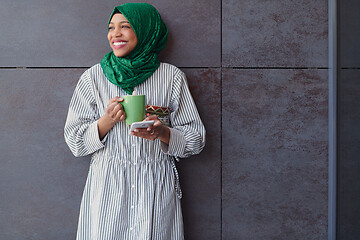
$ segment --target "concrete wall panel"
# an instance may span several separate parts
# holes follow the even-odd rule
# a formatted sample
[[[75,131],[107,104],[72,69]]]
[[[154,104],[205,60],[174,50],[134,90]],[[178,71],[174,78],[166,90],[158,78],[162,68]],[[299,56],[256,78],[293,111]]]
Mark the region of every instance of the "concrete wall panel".
[[[347,1],[339,1],[339,16],[340,22],[339,26],[340,42],[340,55],[341,67],[346,68],[360,68],[360,48],[359,44],[360,40],[360,33],[359,35],[360,23],[358,15],[360,11],[360,5],[359,1],[355,0],[349,0]]]
[[[327,235],[327,102],[327,70],[248,70],[228,69],[223,72],[222,90],[223,98],[222,170],[223,213],[222,211],[223,239],[245,239],[249,240],[268,239],[286,240],[291,239],[326,239]]]
[[[177,164],[180,176],[181,185],[183,190],[183,201],[182,199],[185,230],[185,239],[200,240],[200,239],[213,240],[217,240],[221,238],[221,160],[221,106],[220,102],[221,96],[220,69],[184,69],[188,79],[190,90],[198,107],[199,112],[207,131],[206,146],[201,154],[182,160]]]
[[[223,35],[222,39],[223,55],[223,59],[222,66],[227,67],[322,67],[327,67],[328,25],[327,2],[320,0],[307,0],[303,1],[287,0],[278,1],[248,0],[243,1],[229,0],[223,0],[223,13],[222,17],[223,23]]]
[[[341,76],[339,100],[339,147],[338,176],[339,174],[338,189],[339,193],[338,198],[338,235],[339,239],[346,240],[356,239],[360,234],[360,230],[357,223],[360,221],[360,211],[359,207],[360,197],[360,163],[359,159],[360,147],[360,123],[359,125],[360,113],[359,111],[360,107],[360,69],[343,69],[341,72]]]
[[[0,50],[2,54],[0,61],[1,67],[89,67],[99,62],[110,49],[106,36],[108,18],[114,6],[120,5],[128,1],[75,1],[71,0],[55,1],[34,0],[30,3],[24,0],[17,1],[3,0],[0,9],[0,19],[2,23],[0,27]],[[148,1],[158,8],[164,20],[168,25],[170,32],[168,45],[161,58],[178,66],[187,67],[199,67],[220,66],[221,25],[220,16],[220,0],[202,0],[195,3],[191,0],[186,0],[181,2],[157,1]]]
[[[0,157],[1,161],[0,176],[0,239],[74,239],[76,230],[79,206],[89,164],[88,159],[80,158],[75,160],[64,142],[63,131],[68,105],[75,85],[83,70],[79,69],[73,70],[18,70],[0,70],[0,123]]]

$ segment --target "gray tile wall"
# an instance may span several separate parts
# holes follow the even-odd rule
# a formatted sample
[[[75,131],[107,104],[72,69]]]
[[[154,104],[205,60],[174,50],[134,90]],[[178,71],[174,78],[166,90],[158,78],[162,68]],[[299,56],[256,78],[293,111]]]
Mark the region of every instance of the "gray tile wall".
[[[222,28],[223,32],[222,45],[223,49],[222,106],[222,239],[244,239],[248,240],[269,239],[327,239],[327,196],[328,182],[327,159],[328,103],[327,56],[328,52],[327,17],[327,1],[245,1],[223,0]]]
[[[359,44],[360,38],[360,21],[358,16],[360,11],[360,2],[356,0],[340,1],[339,6],[340,32],[339,36],[340,46],[340,52],[339,61],[341,70],[338,81],[339,94],[338,99],[339,114],[338,125],[339,130],[338,135],[338,204],[338,238],[344,240],[350,240],[359,238],[360,234],[360,229],[358,225],[360,218],[360,157],[360,96],[360,48]]]
[[[360,234],[360,230],[358,226],[360,219],[360,161],[360,126],[359,122],[360,116],[360,68],[356,69],[343,69],[341,72],[341,78],[339,100],[339,110],[340,112],[339,123],[338,172],[339,177],[338,184],[338,238],[344,240],[348,240],[357,239]]]
[[[223,156],[223,233],[224,239],[259,239],[306,239],[326,239],[327,223],[327,106],[327,70],[254,70],[228,69],[223,72]]]
[[[258,1],[204,0],[164,1],[148,1],[158,8],[170,30],[169,43],[161,55],[161,59],[179,66],[187,75],[190,88],[207,129],[207,144],[202,154],[182,160],[178,165],[184,195],[182,199],[186,240],[211,239],[326,239],[327,233],[327,69],[327,1]],[[78,78],[85,69],[99,62],[105,53],[110,51],[106,38],[106,23],[112,8],[125,1],[49,1],[33,0],[31,4],[24,0],[16,1],[3,0],[0,10],[0,47],[1,51],[0,64],[0,157],[2,165],[0,169],[0,239],[74,239],[81,196],[89,164],[89,158],[74,158],[63,141],[63,128],[70,98]]]

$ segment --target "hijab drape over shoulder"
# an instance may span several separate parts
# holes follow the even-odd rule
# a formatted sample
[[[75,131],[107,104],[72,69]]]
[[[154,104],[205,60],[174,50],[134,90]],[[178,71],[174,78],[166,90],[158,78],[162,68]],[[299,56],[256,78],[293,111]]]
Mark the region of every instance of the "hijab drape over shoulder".
[[[101,61],[101,66],[105,75],[109,81],[123,89],[123,90],[129,94],[133,93],[134,87],[146,81],[156,70],[159,66],[160,62],[158,59],[158,55],[165,46],[167,41],[168,34],[168,30],[159,13],[152,5],[145,3],[127,3],[115,8],[110,16],[109,23],[113,15],[118,12],[124,15],[132,27],[138,39],[138,43],[134,50],[127,56],[123,57],[116,57],[113,52],[107,53]]]

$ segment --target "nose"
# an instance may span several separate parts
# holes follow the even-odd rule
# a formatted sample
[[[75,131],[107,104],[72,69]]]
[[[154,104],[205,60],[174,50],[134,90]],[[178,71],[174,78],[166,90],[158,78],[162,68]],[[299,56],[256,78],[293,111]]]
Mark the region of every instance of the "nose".
[[[117,37],[122,35],[121,28],[115,28],[114,35]]]

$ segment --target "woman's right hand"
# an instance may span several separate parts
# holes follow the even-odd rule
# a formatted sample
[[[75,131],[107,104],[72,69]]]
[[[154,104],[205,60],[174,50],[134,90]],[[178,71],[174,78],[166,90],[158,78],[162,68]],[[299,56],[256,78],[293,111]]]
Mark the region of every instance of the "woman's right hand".
[[[124,120],[126,116],[125,112],[121,103],[124,99],[117,96],[111,99],[110,99],[107,105],[105,114],[98,120],[98,130],[100,139],[101,141],[104,137],[115,124]]]
[[[106,111],[105,115],[110,119],[112,120],[114,124],[118,122],[120,122],[124,120],[126,116],[123,106],[120,102],[122,102],[124,99],[117,96],[111,99],[110,99],[107,105]]]

